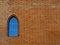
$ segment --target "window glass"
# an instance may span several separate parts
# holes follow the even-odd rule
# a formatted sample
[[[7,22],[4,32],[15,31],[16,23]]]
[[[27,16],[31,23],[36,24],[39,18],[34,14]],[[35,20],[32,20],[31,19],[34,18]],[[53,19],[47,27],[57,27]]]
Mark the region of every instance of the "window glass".
[[[9,25],[8,27],[9,29],[9,33],[8,31],[10,37],[11,36],[18,36],[18,21],[15,17],[11,17],[13,18],[10,18],[8,25]]]

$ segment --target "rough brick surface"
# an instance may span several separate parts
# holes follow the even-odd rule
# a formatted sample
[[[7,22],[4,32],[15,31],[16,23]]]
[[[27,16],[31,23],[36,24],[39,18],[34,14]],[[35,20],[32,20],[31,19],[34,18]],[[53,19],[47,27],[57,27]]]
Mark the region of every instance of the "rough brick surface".
[[[60,45],[60,1],[58,0],[0,0],[0,45]],[[7,24],[10,17],[11,16],[13,15],[16,16],[18,18],[19,22],[19,37],[8,37],[7,33],[8,35],[8,24]]]

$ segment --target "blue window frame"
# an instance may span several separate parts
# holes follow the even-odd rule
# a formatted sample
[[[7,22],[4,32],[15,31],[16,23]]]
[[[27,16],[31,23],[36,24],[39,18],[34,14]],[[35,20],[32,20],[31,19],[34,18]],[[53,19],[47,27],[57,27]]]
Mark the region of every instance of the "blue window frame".
[[[8,35],[11,36],[18,36],[18,21],[15,17],[11,17],[8,23]]]

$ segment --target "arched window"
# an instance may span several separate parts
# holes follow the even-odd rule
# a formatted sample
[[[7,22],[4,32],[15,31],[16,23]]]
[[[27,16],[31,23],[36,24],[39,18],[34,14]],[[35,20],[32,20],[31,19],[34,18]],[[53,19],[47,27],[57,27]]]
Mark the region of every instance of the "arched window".
[[[13,16],[13,17],[10,18],[8,22],[8,36],[18,36],[18,22],[17,18]]]

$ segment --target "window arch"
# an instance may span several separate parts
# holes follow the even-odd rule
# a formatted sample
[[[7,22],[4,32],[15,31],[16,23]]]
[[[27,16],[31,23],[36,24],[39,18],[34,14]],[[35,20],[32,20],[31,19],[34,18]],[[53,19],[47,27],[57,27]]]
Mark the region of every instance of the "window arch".
[[[16,17],[13,16],[9,19],[8,24],[8,36],[18,36],[18,21]]]

